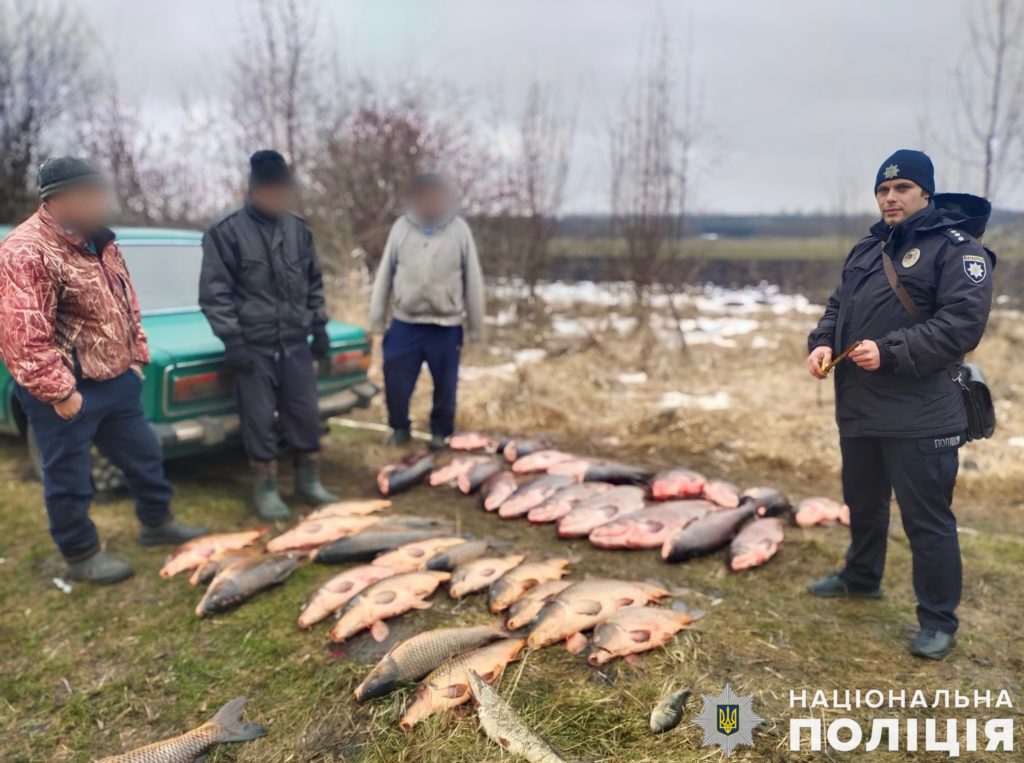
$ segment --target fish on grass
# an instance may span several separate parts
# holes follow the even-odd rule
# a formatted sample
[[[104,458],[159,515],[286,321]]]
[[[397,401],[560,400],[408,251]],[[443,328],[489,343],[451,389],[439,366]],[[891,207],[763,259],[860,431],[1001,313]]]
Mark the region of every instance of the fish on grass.
[[[488,557],[480,558],[457,567],[452,576],[449,592],[451,598],[456,599],[488,588],[492,583],[511,569],[522,563],[526,556],[517,554],[503,557]]]
[[[499,640],[481,648],[448,660],[429,674],[417,688],[413,700],[400,720],[400,727],[407,732],[419,722],[432,715],[456,707],[469,701],[472,697],[468,674],[473,669],[485,682],[492,683],[500,677],[507,664],[517,658],[525,645],[525,640],[509,638]]]
[[[570,559],[556,558],[538,562],[522,563],[506,572],[491,585],[488,591],[488,605],[491,612],[497,614],[504,611],[517,601],[529,590],[541,584],[558,580],[569,573],[565,568],[570,564]]]
[[[588,536],[592,546],[608,549],[636,549],[659,548],[667,538],[677,531],[717,509],[713,504],[702,500],[677,500],[651,505],[641,510],[618,518],[594,528]]]
[[[471,692],[478,705],[477,715],[482,729],[487,737],[511,754],[520,756],[530,763],[565,763],[565,759],[552,747],[531,729],[526,724],[516,711],[481,676],[471,669],[467,674]]]
[[[574,581],[562,579],[543,583],[527,591],[509,608],[506,628],[511,631],[517,630],[530,624],[546,603],[570,586],[574,584]]]
[[[664,733],[676,727],[681,721],[686,703],[692,692],[688,687],[670,693],[657,703],[652,710],[649,721],[649,726],[652,732],[656,734]]]
[[[302,521],[294,527],[271,539],[267,544],[267,551],[274,552],[293,550],[311,549],[357,533],[380,522],[380,516],[370,515],[368,516],[331,516],[320,519],[311,519]]]
[[[377,482],[378,488],[382,495],[389,496],[413,487],[425,479],[434,467],[435,462],[433,453],[429,451],[425,451],[411,454],[396,462],[385,466],[377,475]]]
[[[380,565],[365,564],[345,571],[331,578],[315,590],[298,617],[298,628],[307,629],[338,611],[359,593],[370,585],[391,576],[399,574],[401,570]]]
[[[206,592],[196,608],[196,616],[203,617],[229,609],[247,600],[261,591],[279,584],[289,577],[300,564],[301,558],[297,553],[288,553],[266,554],[240,560],[231,564],[220,571],[211,582]]]
[[[570,477],[547,474],[536,478],[522,485],[498,507],[498,516],[504,519],[518,518],[525,515],[533,508],[554,495],[558,491],[573,484],[574,480]]]
[[[246,722],[241,719],[246,700],[243,695],[228,702],[207,722],[195,729],[176,737],[151,744],[133,751],[101,759],[98,763],[192,763],[199,760],[205,760],[208,751],[217,744],[248,742],[266,735],[266,729],[260,725]]]
[[[484,556],[491,546],[488,540],[473,540],[454,545],[439,551],[428,558],[425,564],[425,569],[431,570],[452,571],[457,567]]]
[[[542,435],[537,438],[532,439],[526,438],[508,440],[501,448],[501,452],[507,461],[514,462],[523,457],[542,450],[547,450],[552,448],[553,444],[552,440],[546,435]]]
[[[636,664],[634,655],[663,646],[671,641],[679,631],[687,627],[696,619],[694,614],[677,603],[671,608],[640,606],[621,609],[595,628],[588,663],[593,666],[600,666],[617,657],[624,657],[629,662]]]
[[[784,540],[783,521],[780,517],[766,517],[756,519],[743,527],[732,541],[728,553],[728,561],[732,571],[738,572],[762,565],[774,556]]]
[[[621,486],[612,490],[583,501],[578,504],[567,514],[558,521],[557,533],[560,538],[586,537],[595,528],[625,515],[645,509],[645,492],[642,488],[634,486]]]
[[[331,632],[331,640],[339,644],[365,629],[370,629],[371,635],[375,641],[383,641],[390,631],[384,620],[406,613],[414,609],[428,609],[432,605],[427,599],[436,591],[437,587],[451,578],[450,573],[434,571],[418,571],[391,576],[368,586],[348,603]]]
[[[506,500],[519,488],[515,475],[507,471],[501,471],[487,479],[479,490],[483,507],[487,511],[495,511],[499,509],[502,503]]]
[[[697,498],[702,496],[707,482],[706,477],[700,473],[686,468],[671,468],[655,474],[650,483],[651,496],[655,500],[663,500]]]
[[[710,480],[705,485],[701,497],[710,502],[720,507],[727,508],[734,508],[739,505],[741,492],[735,484],[721,480]]]
[[[491,478],[504,470],[504,465],[497,459],[492,458],[483,463],[479,463],[457,478],[457,488],[465,495],[469,495],[478,491]]]
[[[549,474],[570,476],[577,482],[597,481],[623,485],[627,484],[638,485],[645,485],[651,477],[651,472],[643,468],[611,461],[583,458],[578,458],[570,461],[564,461],[554,465],[547,470]]]
[[[439,532],[431,529],[398,528],[384,529],[377,525],[363,532],[331,542],[317,549],[312,556],[313,561],[322,564],[338,564],[357,561],[369,561],[384,552],[391,551],[406,544],[439,536]]]
[[[466,474],[476,466],[491,462],[490,456],[476,456],[464,456],[456,457],[446,464],[434,468],[429,475],[428,484],[433,487],[457,482],[459,478]]]
[[[497,448],[498,444],[497,440],[485,434],[468,432],[469,433],[455,433],[449,438],[448,445],[449,449],[456,451],[482,451],[495,452]]]
[[[159,573],[161,577],[166,579],[199,566],[215,553],[228,550],[235,550],[254,544],[269,528],[261,527],[253,530],[231,533],[206,535],[188,541],[175,549],[166,559]]]
[[[850,522],[849,507],[829,498],[823,497],[811,497],[803,500],[798,504],[794,518],[795,524],[801,527],[808,527],[818,525],[829,525],[838,523],[849,526]]]
[[[352,500],[340,501],[325,505],[307,515],[304,519],[309,520],[321,519],[331,517],[361,516],[380,512],[392,505],[392,501],[381,499],[370,499],[366,500]]]
[[[377,664],[355,690],[354,694],[356,701],[361,702],[385,696],[396,690],[401,683],[419,680],[448,660],[509,635],[492,625],[460,628],[440,628],[418,634],[394,646]]]
[[[444,550],[459,546],[467,541],[462,536],[438,536],[404,544],[375,558],[371,564],[395,568],[405,572],[409,572],[425,569],[428,561]]]
[[[263,549],[255,546],[247,546],[239,549],[228,549],[216,552],[195,568],[189,579],[189,584],[194,587],[201,585],[207,585],[215,577],[218,572],[234,562],[263,554]]]
[[[609,483],[597,482],[587,482],[580,484],[573,484],[558,491],[540,504],[530,509],[527,515],[528,521],[532,523],[546,523],[556,521],[567,514],[577,505],[583,501],[612,490],[614,486]]]
[[[534,452],[528,455],[522,456],[512,463],[512,471],[517,474],[527,474],[541,472],[548,472],[555,464],[578,460],[578,456],[562,451],[554,449],[547,449]]]

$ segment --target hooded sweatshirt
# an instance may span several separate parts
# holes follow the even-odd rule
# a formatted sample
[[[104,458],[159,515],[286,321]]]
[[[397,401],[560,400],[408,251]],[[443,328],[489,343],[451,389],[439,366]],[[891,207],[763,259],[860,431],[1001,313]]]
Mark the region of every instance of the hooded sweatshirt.
[[[394,298],[394,317],[405,322],[455,326],[466,322],[470,339],[475,340],[482,336],[484,309],[484,290],[482,273],[475,244],[468,224],[458,215],[433,228],[428,228],[407,214],[399,218],[391,228],[374,282],[369,315],[371,331],[378,334],[384,331],[388,303]]]

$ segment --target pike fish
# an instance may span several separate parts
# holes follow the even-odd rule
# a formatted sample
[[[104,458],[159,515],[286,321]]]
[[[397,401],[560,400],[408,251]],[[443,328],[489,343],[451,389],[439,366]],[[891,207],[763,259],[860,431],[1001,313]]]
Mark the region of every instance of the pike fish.
[[[466,473],[457,478],[457,488],[465,495],[470,495],[481,489],[483,485],[495,475],[505,470],[502,462],[494,457],[474,466]]]
[[[439,486],[450,483],[455,483],[472,469],[477,466],[488,463],[492,460],[489,456],[469,455],[454,458],[446,464],[435,468],[428,477],[428,484],[433,487]]]
[[[365,629],[369,629],[375,641],[383,641],[390,632],[385,620],[405,613],[413,609],[428,609],[431,605],[427,600],[436,590],[438,586],[452,577],[449,573],[434,571],[418,571],[391,576],[370,585],[354,597],[346,606],[331,632],[332,642],[341,643]]]
[[[722,480],[710,480],[705,486],[703,492],[703,498],[718,506],[725,508],[734,508],[738,506],[740,501],[740,490],[736,485]]]
[[[400,573],[400,570],[379,565],[366,564],[345,571],[331,578],[314,592],[298,617],[298,628],[307,629],[338,611],[355,596],[371,584]]]
[[[501,471],[486,480],[480,489],[480,493],[484,509],[488,511],[496,511],[502,503],[518,489],[518,484],[514,475],[507,471]]]
[[[498,442],[489,436],[478,433],[456,433],[449,438],[448,447],[454,451],[473,451],[480,450],[494,452],[497,448]]]
[[[395,690],[400,683],[419,680],[448,660],[508,635],[501,630],[490,625],[464,628],[440,628],[418,634],[394,646],[377,664],[355,690],[355,700],[360,702],[385,696]]]
[[[566,475],[579,482],[589,482],[593,481],[604,482],[620,485],[644,485],[651,479],[651,472],[645,469],[612,461],[587,459],[576,459],[571,461],[561,462],[548,469],[548,473]]]
[[[499,678],[507,664],[517,658],[525,644],[525,640],[509,638],[499,640],[481,648],[448,660],[429,674],[417,688],[413,701],[400,720],[400,727],[404,730],[410,730],[416,723],[436,713],[453,708],[470,700],[471,696],[468,673],[472,669],[485,681],[493,683]]]
[[[530,648],[540,648],[566,639],[569,650],[577,653],[587,644],[581,633],[602,623],[616,612],[627,607],[644,605],[667,596],[669,592],[655,585],[639,582],[608,579],[592,579],[579,582],[567,588],[545,604],[535,619],[527,642]]]
[[[849,513],[849,507],[831,499],[823,497],[813,497],[804,499],[798,504],[795,515],[795,522],[798,526],[807,527],[818,525],[828,525],[838,523],[848,526],[850,522]]]
[[[475,560],[460,566],[454,571],[449,589],[450,596],[455,599],[482,590],[490,585],[509,570],[520,564],[526,557],[522,555],[512,555],[504,557],[488,557]]]
[[[377,482],[378,488],[382,495],[390,496],[419,484],[430,472],[434,467],[434,454],[429,451],[410,454],[397,462],[385,466],[377,475]]]
[[[612,490],[581,502],[567,514],[558,521],[557,533],[560,538],[584,537],[597,527],[620,517],[642,510],[645,506],[644,498],[645,492],[642,488],[634,486],[621,486]]]
[[[241,719],[246,700],[243,695],[228,702],[208,721],[197,728],[176,737],[148,745],[130,752],[103,758],[98,763],[192,763],[199,760],[205,760],[207,752],[215,745],[250,741],[266,735],[266,730],[263,726],[246,722]]]
[[[335,517],[363,516],[376,513],[392,506],[391,500],[371,499],[369,500],[356,500],[340,501],[323,506],[304,517],[304,521],[309,521]]]
[[[556,521],[567,514],[577,505],[583,501],[609,491],[615,487],[609,483],[599,482],[588,482],[570,485],[560,490],[540,504],[531,509],[526,516],[531,523],[544,523]]]
[[[681,721],[685,704],[691,693],[691,689],[685,688],[671,693],[658,702],[652,711],[649,721],[649,727],[653,733],[658,734],[666,732],[676,727]]]
[[[701,497],[707,482],[706,477],[698,472],[683,468],[671,468],[657,473],[651,480],[651,495],[654,500],[661,500],[695,498]]]
[[[230,564],[245,558],[256,556],[263,553],[263,549],[253,546],[247,546],[240,549],[232,549],[215,552],[194,570],[189,579],[189,584],[194,587],[200,585],[207,585],[219,571]]]
[[[570,563],[568,559],[549,559],[544,561],[523,563],[511,569],[495,581],[490,587],[488,593],[488,605],[491,612],[496,614],[507,609],[531,589],[541,584],[558,580],[567,574],[566,568]]]
[[[680,500],[661,503],[621,517],[594,528],[589,535],[590,542],[596,547],[610,549],[635,549],[658,548],[675,532],[712,512],[716,507],[704,500]]]
[[[429,570],[451,571],[460,566],[483,556],[490,547],[490,543],[484,539],[479,541],[469,541],[443,549],[432,556],[426,561],[425,568]]]
[[[196,609],[196,615],[202,617],[228,609],[247,600],[259,592],[283,582],[300,565],[300,555],[289,553],[266,554],[240,560],[233,563],[223,569],[214,577]]]
[[[747,505],[754,505],[757,516],[776,516],[790,512],[792,506],[787,496],[774,488],[766,487],[753,487],[743,492],[740,497],[740,506]]]
[[[678,632],[693,622],[695,618],[692,613],[669,608],[638,606],[621,609],[595,628],[592,640],[592,648],[587,660],[591,666],[599,666],[617,657],[627,657],[662,646],[670,642]]]
[[[536,478],[522,485],[498,507],[498,516],[504,519],[516,518],[526,515],[530,510],[554,495],[558,491],[572,484],[574,480],[570,477],[547,474]]]
[[[383,552],[391,551],[405,544],[437,537],[443,530],[408,528],[399,528],[383,529],[379,524],[370,529],[345,538],[340,539],[320,547],[313,554],[313,561],[323,564],[338,564],[347,562],[371,560]]]
[[[472,694],[478,704],[477,713],[481,728],[490,739],[511,754],[520,756],[530,763],[565,763],[564,758],[527,726],[523,720],[499,694],[481,677],[473,669],[467,673]]]
[[[530,454],[519,458],[512,463],[512,471],[517,474],[525,474],[539,472],[547,472],[557,464],[578,460],[577,456],[561,451],[553,449],[547,449],[534,452]]]
[[[509,609],[506,627],[510,631],[515,630],[530,624],[544,605],[555,596],[574,584],[574,581],[562,579],[547,582],[530,589],[514,602]]]
[[[775,555],[784,539],[783,520],[778,517],[766,517],[756,519],[743,527],[732,541],[728,553],[728,561],[732,571],[737,572],[761,565]]]
[[[425,569],[427,561],[442,551],[465,543],[466,539],[460,536],[438,536],[405,544],[375,558],[371,564],[394,568],[407,572]]]
[[[691,523],[673,534],[664,541],[661,552],[662,558],[669,562],[680,562],[715,551],[729,543],[736,535],[740,528],[747,520],[756,515],[757,503],[745,501],[737,508],[717,511]]]
[[[281,551],[311,549],[357,533],[379,522],[380,518],[376,516],[334,516],[321,519],[302,521],[291,529],[271,539],[266,545],[267,551],[272,553]]]
[[[549,437],[543,435],[534,439],[512,439],[505,443],[501,449],[501,451],[507,461],[512,462],[536,452],[552,448],[553,443]]]
[[[159,573],[161,577],[167,579],[182,572],[196,568],[214,554],[220,551],[235,550],[251,545],[266,532],[268,528],[258,528],[253,530],[231,533],[205,535],[188,541],[175,549],[166,559]]]

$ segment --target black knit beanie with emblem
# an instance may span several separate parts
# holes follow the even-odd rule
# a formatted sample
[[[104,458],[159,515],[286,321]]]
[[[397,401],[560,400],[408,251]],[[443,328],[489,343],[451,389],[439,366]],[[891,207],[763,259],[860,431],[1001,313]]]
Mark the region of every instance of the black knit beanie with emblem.
[[[898,178],[910,180],[918,185],[930,196],[934,194],[935,185],[934,178],[934,166],[928,155],[921,151],[906,149],[899,149],[883,162],[879,168],[874,186],[876,190],[881,183]]]

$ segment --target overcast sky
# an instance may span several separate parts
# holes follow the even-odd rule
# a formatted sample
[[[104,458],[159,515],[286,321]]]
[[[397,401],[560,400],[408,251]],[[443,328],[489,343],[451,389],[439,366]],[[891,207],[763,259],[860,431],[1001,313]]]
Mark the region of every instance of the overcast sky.
[[[704,2],[629,0],[323,0],[322,32],[348,70],[391,81],[411,68],[428,78],[456,82],[470,93],[482,112],[493,108],[494,94],[501,91],[513,115],[531,79],[547,80],[568,105],[578,103],[578,126],[568,207],[575,212],[607,209],[608,162],[607,127],[617,101],[636,75],[639,50],[660,16],[681,48],[692,30],[694,77],[702,92],[709,130],[695,202],[701,210],[735,212],[808,211],[834,208],[842,187],[858,209],[870,209],[872,184],[878,164],[896,147],[920,147],[934,152],[939,190],[971,190],[938,145],[927,145],[925,123],[944,133],[959,108],[949,74],[967,46],[964,13],[980,4],[961,0],[793,0]],[[251,0],[72,0],[84,16],[100,30],[123,87],[155,113],[177,101],[182,89],[217,98],[218,74],[223,71],[238,15],[251,7]],[[999,205],[1024,209],[1024,188],[998,198]]]

